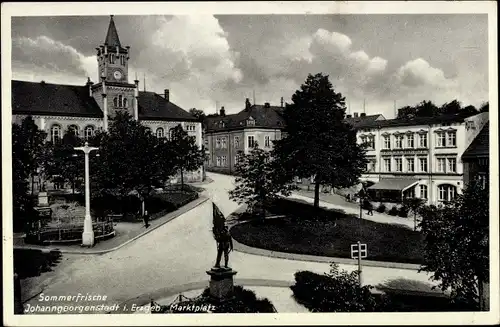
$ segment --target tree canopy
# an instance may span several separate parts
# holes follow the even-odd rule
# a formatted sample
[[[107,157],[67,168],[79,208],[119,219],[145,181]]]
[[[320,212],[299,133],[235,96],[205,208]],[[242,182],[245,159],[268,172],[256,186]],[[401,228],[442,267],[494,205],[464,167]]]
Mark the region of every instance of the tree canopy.
[[[364,145],[357,144],[356,131],[344,121],[345,111],[345,98],[334,90],[327,76],[321,74],[309,75],[305,81],[292,97],[292,103],[285,107],[283,115],[285,123],[284,133],[285,137],[275,142],[274,155],[282,168],[287,173],[288,181],[294,177],[306,178],[313,176],[315,184],[315,207],[319,208],[319,185],[328,185],[332,187],[348,187],[357,183],[361,174],[366,168],[366,162]]]
[[[455,100],[445,103],[439,107],[431,101],[425,100],[413,106],[405,106],[397,110],[397,118],[427,117],[433,117],[442,115],[463,114],[468,114],[472,115],[480,112],[474,106],[470,105],[463,107],[459,100]]]
[[[190,136],[180,124],[172,129],[171,138],[171,147],[173,151],[172,166],[174,169],[180,171],[181,179],[181,185],[183,188],[184,182],[184,172],[197,170],[202,166],[205,159],[205,152],[203,148],[199,148],[196,143],[196,139],[194,136]]]
[[[284,184],[276,182],[279,174],[275,168],[277,166],[271,153],[260,148],[257,143],[249,154],[241,153],[237,155],[237,161],[235,167],[236,179],[235,181],[236,185],[234,189],[229,192],[230,198],[240,204],[245,203],[251,211],[253,209],[261,208],[260,212],[263,216],[265,212],[262,208],[280,195],[288,196],[292,188],[291,184]]]
[[[149,196],[155,182],[164,177],[160,168],[161,152],[156,151],[159,142],[150,130],[134,119],[127,113],[118,113],[110,125],[108,132],[102,132],[93,139],[92,143],[99,146],[99,157],[91,158],[91,171],[92,197],[111,195],[120,198],[124,198],[132,192],[136,192],[143,199]]]
[[[421,229],[425,237],[425,249],[423,270],[433,273],[433,279],[440,281],[440,287],[444,290],[450,288],[455,299],[472,304],[476,304],[479,298],[479,290],[482,284],[489,281],[489,191],[478,183],[471,183],[457,199],[439,207],[431,206],[425,207],[421,210],[422,216]]]

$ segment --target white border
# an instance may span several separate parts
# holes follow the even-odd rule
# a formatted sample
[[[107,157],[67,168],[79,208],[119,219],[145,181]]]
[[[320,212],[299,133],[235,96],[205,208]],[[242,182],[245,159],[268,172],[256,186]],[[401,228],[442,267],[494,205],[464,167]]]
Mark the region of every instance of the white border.
[[[142,3],[2,3],[2,127],[2,195],[4,280],[4,324],[9,325],[55,325],[60,326],[111,325],[246,325],[250,321],[254,324],[283,325],[324,324],[353,325],[367,324],[384,325],[430,324],[434,325],[451,324],[491,324],[499,322],[499,313],[494,310],[499,308],[498,283],[499,279],[498,262],[498,202],[496,202],[498,186],[498,128],[497,23],[497,9],[495,1],[470,1],[459,2],[439,1],[417,2],[396,1],[374,2],[299,2],[234,2]],[[42,317],[37,315],[13,315],[12,251],[11,190],[11,81],[11,16],[110,15],[146,15],[166,14],[346,14],[461,13],[484,13],[489,15],[488,25],[489,31],[489,68],[490,136],[491,193],[490,210],[492,218],[490,222],[491,294],[490,312],[474,313],[382,313],[276,314],[256,314],[166,315],[46,315]]]

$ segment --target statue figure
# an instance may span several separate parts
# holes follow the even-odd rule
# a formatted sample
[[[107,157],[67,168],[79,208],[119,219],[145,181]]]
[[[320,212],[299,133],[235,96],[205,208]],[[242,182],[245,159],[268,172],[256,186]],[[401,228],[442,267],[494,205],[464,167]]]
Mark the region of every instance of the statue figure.
[[[215,267],[218,268],[220,267],[220,263],[222,258],[222,254],[224,254],[224,267],[228,269],[229,255],[229,251],[230,253],[233,249],[233,245],[231,236],[227,228],[228,227],[224,227],[220,235],[219,240],[217,240],[217,257]]]
[[[217,257],[215,267],[218,268],[220,267],[220,262],[222,258],[222,254],[224,254],[225,263],[225,267],[228,268],[229,252],[233,250],[233,246],[232,239],[228,230],[227,226],[225,226],[225,217],[217,206],[213,202],[213,232],[214,238],[217,243]]]

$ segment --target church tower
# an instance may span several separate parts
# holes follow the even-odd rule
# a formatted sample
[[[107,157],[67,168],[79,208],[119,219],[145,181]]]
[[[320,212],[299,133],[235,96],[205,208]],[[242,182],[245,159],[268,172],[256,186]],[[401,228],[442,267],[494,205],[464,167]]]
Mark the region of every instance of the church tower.
[[[99,82],[92,87],[92,94],[95,99],[103,111],[104,117],[104,127],[107,131],[108,125],[108,120],[113,118],[117,112],[127,112],[137,120],[138,116],[138,80],[134,81],[134,84],[130,84],[128,80],[128,62],[130,58],[130,46],[123,47],[120,41],[113,17],[111,14],[109,25],[104,44],[97,48],[97,54]]]

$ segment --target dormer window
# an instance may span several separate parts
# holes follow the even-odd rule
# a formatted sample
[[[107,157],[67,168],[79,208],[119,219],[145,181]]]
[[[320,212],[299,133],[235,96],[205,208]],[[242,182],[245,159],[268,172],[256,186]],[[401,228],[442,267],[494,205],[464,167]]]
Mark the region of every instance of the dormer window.
[[[255,126],[255,119],[254,121],[253,117],[249,117],[247,120],[247,126]]]
[[[225,128],[225,122],[224,121],[220,121],[219,123],[219,127],[221,128]]]

